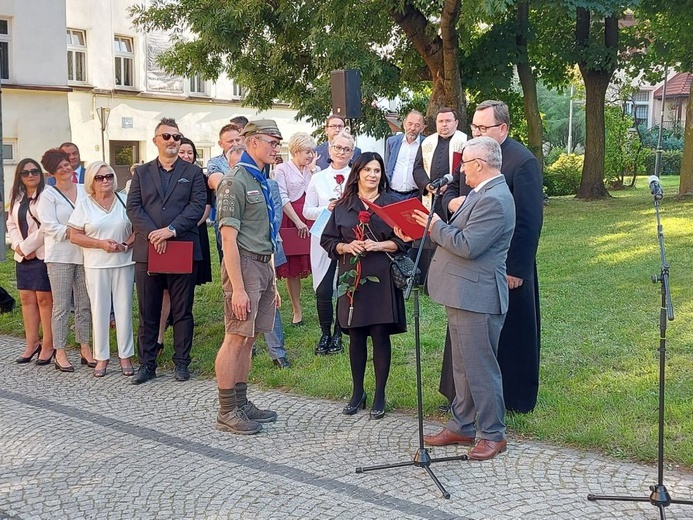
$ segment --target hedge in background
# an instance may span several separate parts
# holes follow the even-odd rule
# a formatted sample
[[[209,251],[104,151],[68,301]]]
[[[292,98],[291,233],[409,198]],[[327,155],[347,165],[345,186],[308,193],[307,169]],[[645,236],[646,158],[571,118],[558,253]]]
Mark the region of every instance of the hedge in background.
[[[683,150],[672,150],[670,151],[663,151],[662,156],[662,175],[679,175],[683,156]],[[651,175],[655,175],[655,169],[656,151],[648,148],[643,152],[645,155],[645,174],[649,176]]]
[[[564,153],[552,164],[544,168],[544,184],[548,196],[552,196],[573,195],[577,193],[581,180],[583,165],[583,155],[567,154]]]

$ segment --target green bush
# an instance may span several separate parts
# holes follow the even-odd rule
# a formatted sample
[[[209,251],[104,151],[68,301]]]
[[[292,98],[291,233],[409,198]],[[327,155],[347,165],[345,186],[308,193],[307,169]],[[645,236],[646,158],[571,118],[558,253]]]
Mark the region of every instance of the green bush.
[[[663,151],[662,156],[662,164],[661,175],[679,175],[683,156],[683,150],[673,150],[671,151]],[[656,175],[655,171],[656,151],[648,148],[644,151],[645,175]]]
[[[552,196],[570,195],[576,194],[579,188],[581,180],[584,156],[580,155],[564,153],[552,164],[548,166],[544,169],[544,183],[547,195]]]
[[[674,129],[663,129],[662,134],[662,149],[666,151],[683,150],[684,144],[683,135],[680,128]],[[657,148],[659,133],[659,127],[655,126],[649,129],[646,128],[645,125],[639,125],[638,132],[641,137],[643,146],[653,149],[653,150]]]
[[[557,146],[552,148],[550,152],[544,156],[544,160],[545,166],[549,166],[553,164],[557,161],[560,156],[566,153],[566,148]]]

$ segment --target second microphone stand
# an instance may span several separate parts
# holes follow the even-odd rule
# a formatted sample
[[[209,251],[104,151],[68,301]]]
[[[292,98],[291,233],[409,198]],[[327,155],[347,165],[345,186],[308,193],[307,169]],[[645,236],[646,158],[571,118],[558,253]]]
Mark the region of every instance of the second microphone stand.
[[[466,454],[458,456],[439,458],[432,458],[424,444],[423,433],[423,415],[422,392],[420,322],[419,287],[423,282],[415,273],[410,279],[404,294],[405,299],[409,298],[413,289],[414,295],[414,303],[413,307],[415,338],[416,375],[417,391],[418,433],[419,446],[412,460],[398,463],[356,468],[356,473],[409,466],[422,467],[429,475],[441,492],[444,498],[449,499],[450,495],[433,472],[430,466],[432,463],[462,460],[469,460]],[[424,234],[417,253],[413,272],[416,273],[426,241],[430,224],[434,213],[431,209],[426,225]],[[431,208],[434,208],[439,194],[436,190],[433,197]]]

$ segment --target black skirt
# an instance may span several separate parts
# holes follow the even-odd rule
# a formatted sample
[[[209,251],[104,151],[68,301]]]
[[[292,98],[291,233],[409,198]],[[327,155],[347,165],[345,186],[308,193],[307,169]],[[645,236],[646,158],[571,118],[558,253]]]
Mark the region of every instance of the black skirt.
[[[39,291],[50,292],[51,288],[47,272],[46,266],[43,260],[35,258],[31,260],[24,260],[21,262],[16,262],[16,272],[17,290]]]

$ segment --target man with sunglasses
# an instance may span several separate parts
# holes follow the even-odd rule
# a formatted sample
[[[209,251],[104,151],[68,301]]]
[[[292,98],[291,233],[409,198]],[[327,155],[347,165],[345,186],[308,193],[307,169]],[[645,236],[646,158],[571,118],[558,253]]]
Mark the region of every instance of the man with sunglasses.
[[[189,369],[194,324],[192,312],[194,292],[195,271],[189,274],[148,274],[149,243],[153,246],[157,253],[165,253],[168,241],[187,241],[193,243],[193,261],[202,260],[197,224],[204,213],[206,202],[206,185],[200,166],[178,159],[178,151],[182,135],[174,119],[164,118],[156,125],[153,141],[158,151],[158,158],[135,168],[127,200],[127,215],[133,225],[135,236],[133,259],[136,263],[135,274],[139,308],[138,353],[140,361],[140,368],[132,383],[141,384],[156,377],[157,355],[157,338],[161,313],[163,290],[168,289],[171,299],[171,311],[173,319],[175,378],[178,382],[190,379]]]
[[[251,362],[252,346],[260,333],[271,333],[279,301],[272,258],[277,249],[278,227],[270,187],[262,171],[266,165],[274,163],[281,145],[282,134],[273,120],[249,121],[243,131],[246,147],[239,161],[217,186],[217,215],[224,253],[221,272],[222,284],[225,296],[225,335],[215,363],[220,408],[216,425],[219,430],[246,435],[257,433],[262,430],[262,424],[277,421],[276,411],[258,409],[247,397],[247,385]]]
[[[471,127],[474,137],[485,136],[493,139],[500,144],[503,164],[501,169],[514,200],[516,211],[516,226],[506,261],[509,292],[509,308],[499,341],[498,360],[502,374],[506,410],[523,413],[531,412],[536,404],[539,384],[540,332],[539,292],[536,265],[536,255],[543,219],[543,181],[541,168],[538,160],[526,147],[508,136],[510,120],[508,105],[500,101],[487,100],[477,106]],[[454,179],[443,196],[443,203],[452,215],[458,208],[471,189],[465,184],[464,173],[457,170],[454,175]],[[449,355],[445,354],[439,391],[451,401],[455,394]],[[450,353],[446,343],[446,354]]]
[[[327,169],[329,167],[331,160],[329,154],[329,148],[333,140],[341,131],[345,129],[345,121],[340,115],[332,114],[327,118],[325,126],[325,134],[328,140],[316,146],[315,151],[317,158],[316,165],[321,170]],[[355,147],[353,151],[352,162],[361,155],[361,148]]]

